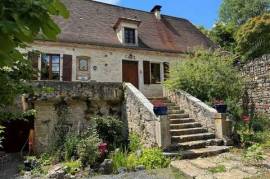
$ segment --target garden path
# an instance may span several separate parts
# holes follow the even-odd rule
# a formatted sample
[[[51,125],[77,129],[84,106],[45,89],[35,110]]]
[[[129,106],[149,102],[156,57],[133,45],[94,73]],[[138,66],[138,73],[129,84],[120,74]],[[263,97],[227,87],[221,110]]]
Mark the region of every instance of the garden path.
[[[240,153],[235,153],[231,152],[229,153],[224,153],[217,156],[205,158],[199,158],[192,160],[178,160],[171,162],[171,166],[180,170],[186,176],[191,178],[202,179],[225,179],[232,178],[230,179],[256,178],[266,178],[270,176],[270,155],[268,155],[262,165],[258,166],[247,164],[243,161]]]

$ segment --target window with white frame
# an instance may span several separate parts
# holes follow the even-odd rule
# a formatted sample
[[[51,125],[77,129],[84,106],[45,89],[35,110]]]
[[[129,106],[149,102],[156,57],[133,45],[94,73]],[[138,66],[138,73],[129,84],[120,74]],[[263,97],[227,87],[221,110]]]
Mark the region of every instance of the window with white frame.
[[[136,44],[136,33],[135,35],[136,30],[134,28],[130,28],[126,27],[124,29],[124,40],[125,44],[134,45]]]
[[[150,72],[151,76],[151,84],[160,84],[161,82],[161,78],[160,67],[160,63],[151,63],[150,69],[151,67],[151,74]]]

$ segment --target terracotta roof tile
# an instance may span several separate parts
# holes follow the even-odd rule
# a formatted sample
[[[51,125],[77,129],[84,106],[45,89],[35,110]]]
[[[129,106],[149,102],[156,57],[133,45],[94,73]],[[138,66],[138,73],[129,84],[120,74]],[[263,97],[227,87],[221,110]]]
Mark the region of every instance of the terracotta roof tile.
[[[56,18],[56,22],[58,23],[62,30],[61,34],[59,35],[58,40],[64,42],[68,42],[88,44],[95,44],[113,46],[123,46],[118,39],[115,31],[113,27],[119,18],[127,18],[140,20],[141,23],[138,29],[139,39],[139,46],[136,48],[142,48],[152,50],[172,51],[179,52],[184,52],[198,46],[208,48],[213,46],[213,43],[205,36],[193,25],[187,20],[179,18],[162,15],[162,20],[158,21],[153,13],[106,4],[89,0],[62,0],[70,11],[70,18],[66,20],[60,18]]]

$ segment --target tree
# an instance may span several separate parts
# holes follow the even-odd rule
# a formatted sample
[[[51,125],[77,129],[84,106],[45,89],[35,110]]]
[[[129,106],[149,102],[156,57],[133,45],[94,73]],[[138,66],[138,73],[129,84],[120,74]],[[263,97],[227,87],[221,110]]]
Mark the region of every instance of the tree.
[[[214,27],[213,27],[209,33],[209,35],[212,41],[219,45],[219,46],[225,50],[230,52],[234,52],[235,50],[236,43],[234,38],[235,28],[231,23],[227,24],[226,24],[219,22],[217,23],[216,23]]]
[[[194,53],[187,57],[183,62],[179,62],[173,65],[170,73],[170,77],[168,81],[167,79],[166,86],[170,89],[180,89],[185,91],[205,102],[211,102],[215,99],[232,100],[238,101],[242,95],[242,79],[240,74],[237,69],[234,68],[232,64],[234,58],[230,55],[224,55],[218,51],[214,52],[206,51],[197,51]]]
[[[259,57],[264,54],[270,53],[270,14],[264,14],[264,15],[253,18],[248,21],[243,25],[241,26],[236,35],[237,47],[237,52],[241,55],[242,55],[244,59],[247,59]]]
[[[270,0],[223,0],[223,2],[220,9],[220,20],[225,23],[232,23],[237,26],[244,24],[245,22],[251,18],[261,15],[267,12],[269,12],[270,4]]]
[[[0,90],[0,106],[10,104],[13,98],[25,90],[22,88],[26,86],[24,82],[31,79],[31,63],[27,61],[25,55],[18,50],[21,48],[25,48],[28,44],[32,42],[37,38],[56,39],[57,34],[61,32],[56,23],[53,21],[52,16],[62,16],[66,18],[70,15],[64,5],[58,0],[22,0],[18,1],[10,0],[1,0],[0,3],[0,71],[0,81],[1,85]]]
[[[43,38],[56,39],[56,35],[61,32],[59,28],[55,23],[52,18],[52,16],[62,16],[66,18],[70,15],[64,5],[58,0],[21,0],[17,1],[11,0],[1,0],[0,3],[0,63],[0,67],[4,65],[10,65],[18,59],[22,59],[24,55],[19,52],[18,48],[24,48],[27,44],[32,42],[38,35]]]

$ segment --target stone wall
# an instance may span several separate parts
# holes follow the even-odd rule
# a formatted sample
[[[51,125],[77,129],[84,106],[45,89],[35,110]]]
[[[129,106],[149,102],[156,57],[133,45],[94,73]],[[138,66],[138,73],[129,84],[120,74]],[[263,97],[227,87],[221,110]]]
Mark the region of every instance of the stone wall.
[[[145,145],[143,146],[149,147],[158,146],[156,131],[156,126],[158,123],[158,117],[154,114],[153,110],[153,106],[146,97],[131,84],[130,83],[126,83],[124,87],[125,89],[125,93],[124,112],[125,117],[127,120],[128,124],[129,132],[134,132],[140,135],[142,143]]]
[[[255,111],[264,113],[270,115],[270,55],[264,55],[263,57],[255,59],[249,62],[242,67],[242,74],[245,78],[247,81],[246,88],[248,89],[249,105],[250,107],[254,106],[255,107]]]
[[[200,123],[211,132],[215,132],[216,129],[215,124],[215,119],[218,114],[218,112],[213,108],[207,105],[198,99],[189,94],[185,92],[180,90],[175,92],[167,90],[164,90],[164,96],[176,103],[176,104],[193,118]]]
[[[55,105],[62,100],[66,102],[68,110],[67,121],[67,126],[68,130],[77,131],[79,132],[86,128],[90,125],[89,118],[94,115],[115,115],[121,118],[122,116],[122,103],[124,95],[123,88],[121,83],[99,83],[67,82],[39,81],[33,83],[37,91],[35,96],[28,96],[27,101],[35,108],[37,112],[34,127],[35,125],[35,151],[38,153],[45,151],[52,140],[52,136],[55,125],[58,119],[57,112]]]

